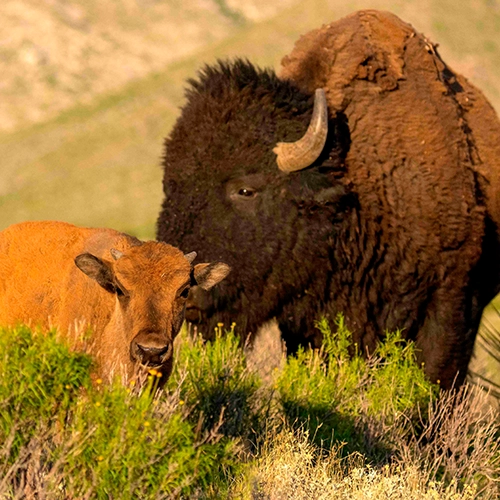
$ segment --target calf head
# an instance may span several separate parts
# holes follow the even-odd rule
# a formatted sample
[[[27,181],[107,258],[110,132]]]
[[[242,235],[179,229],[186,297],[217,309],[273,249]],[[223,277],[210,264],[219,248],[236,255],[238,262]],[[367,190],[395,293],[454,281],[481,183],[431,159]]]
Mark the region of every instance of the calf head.
[[[180,250],[165,243],[147,242],[122,251],[110,249],[111,260],[102,259],[90,253],[85,253],[76,257],[75,263],[79,269],[96,282],[105,290],[116,297],[115,309],[111,324],[111,335],[118,342],[123,338],[127,343],[130,359],[121,362],[137,364],[158,370],[166,379],[171,372],[173,357],[173,342],[181,327],[184,318],[186,302],[190,288],[195,285],[208,290],[224,278],[231,268],[223,263],[199,264],[192,267],[192,261],[196,256],[195,252],[185,255]]]

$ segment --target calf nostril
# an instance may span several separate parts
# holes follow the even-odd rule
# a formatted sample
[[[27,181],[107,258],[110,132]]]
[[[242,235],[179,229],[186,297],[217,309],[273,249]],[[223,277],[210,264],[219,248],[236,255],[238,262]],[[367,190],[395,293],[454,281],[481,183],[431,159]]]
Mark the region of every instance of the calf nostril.
[[[152,347],[136,343],[133,352],[135,356],[142,364],[151,365],[159,365],[164,363],[171,357],[173,348],[171,342],[162,347]]]

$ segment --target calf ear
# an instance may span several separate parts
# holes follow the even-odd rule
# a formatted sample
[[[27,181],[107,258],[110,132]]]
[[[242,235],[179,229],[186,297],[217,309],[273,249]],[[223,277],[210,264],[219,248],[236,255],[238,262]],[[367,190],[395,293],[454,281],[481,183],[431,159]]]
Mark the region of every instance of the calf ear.
[[[97,282],[102,287],[110,293],[115,293],[116,291],[115,279],[113,271],[108,263],[89,253],[85,253],[77,256],[74,260],[77,267],[85,274]]]
[[[227,264],[220,262],[214,263],[205,263],[196,265],[193,270],[194,284],[205,290],[210,290],[215,285],[225,278],[229,273],[231,269]]]

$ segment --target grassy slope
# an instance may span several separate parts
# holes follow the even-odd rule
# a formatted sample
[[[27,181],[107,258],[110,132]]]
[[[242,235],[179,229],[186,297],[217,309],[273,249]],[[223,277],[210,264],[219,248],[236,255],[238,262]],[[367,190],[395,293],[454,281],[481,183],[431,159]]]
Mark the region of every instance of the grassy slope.
[[[95,96],[118,89],[133,79],[143,77],[215,41],[219,41],[230,35],[244,19],[234,19],[231,11],[224,12],[214,0],[170,0],[166,2],[153,2],[146,0],[101,1],[97,0],[53,0],[42,2],[38,0],[7,0],[0,3],[0,23],[8,35],[0,44],[0,72],[2,76],[2,94],[9,98],[0,100],[0,130],[14,130],[33,122],[42,123],[78,103],[90,103]]]
[[[300,3],[283,11],[278,17],[260,23],[241,26],[234,35],[215,46],[208,46],[205,51],[168,66],[165,70],[129,84],[116,93],[105,96],[92,106],[77,106],[51,121],[8,134],[0,134],[0,155],[3,164],[0,182],[0,230],[12,223],[28,219],[60,219],[84,225],[109,226],[145,237],[154,237],[154,224],[161,200],[161,170],[159,166],[163,140],[174,122],[181,104],[183,83],[204,63],[219,57],[245,56],[258,64],[278,67],[281,57],[289,51],[300,34],[361,8],[377,8],[391,10],[439,43],[445,60],[454,68],[464,73],[483,88],[496,107],[500,110],[500,70],[493,65],[499,54],[497,41],[500,23],[500,12],[493,1],[481,0],[462,0],[460,6],[450,0],[401,1],[371,0],[359,1],[316,0]]]

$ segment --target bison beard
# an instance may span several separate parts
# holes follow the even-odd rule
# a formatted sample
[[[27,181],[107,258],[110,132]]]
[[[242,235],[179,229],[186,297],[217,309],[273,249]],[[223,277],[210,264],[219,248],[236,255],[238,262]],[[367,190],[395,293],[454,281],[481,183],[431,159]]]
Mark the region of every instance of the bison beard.
[[[342,311],[360,349],[371,351],[386,330],[403,329],[405,337],[415,340],[428,375],[446,388],[463,380],[483,308],[499,289],[498,251],[500,159],[500,123],[482,94],[444,64],[431,43],[393,15],[366,10],[307,34],[298,41],[291,55],[284,58],[281,78],[241,60],[205,67],[197,80],[191,80],[185,106],[166,144],[164,183],[165,199],[158,222],[158,238],[185,249],[196,248],[203,260],[223,260],[233,267],[232,275],[212,295],[193,295],[208,334],[218,322],[236,322],[242,333],[253,332],[264,322],[276,316],[289,351],[304,343],[319,343],[313,324],[322,314],[331,317]],[[325,147],[315,162],[304,170],[288,173],[278,170],[273,150],[277,142],[297,141],[308,129],[315,88],[325,88],[329,109],[329,128]]]

